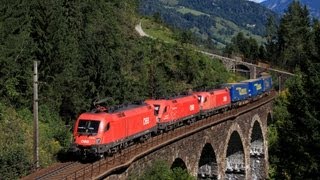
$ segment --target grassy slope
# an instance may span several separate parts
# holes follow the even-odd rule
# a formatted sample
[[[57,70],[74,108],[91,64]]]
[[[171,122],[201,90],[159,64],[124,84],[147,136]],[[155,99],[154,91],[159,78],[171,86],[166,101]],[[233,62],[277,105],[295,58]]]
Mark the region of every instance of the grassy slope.
[[[144,32],[149,35],[157,39],[162,40],[169,43],[176,43],[176,40],[174,40],[173,35],[174,35],[172,31],[170,29],[151,20],[146,18],[145,18],[141,20],[141,25]]]
[[[236,35],[238,32],[242,32],[248,37],[252,37],[256,39],[259,44],[263,43],[265,41],[264,38],[258,35],[253,34],[249,31],[240,27],[234,23],[228,20],[218,17],[214,17],[215,21],[217,22],[216,25],[211,27],[211,31],[214,33],[214,39],[217,40],[217,49],[221,49],[227,44],[223,43],[226,42],[231,42],[232,37]],[[150,35],[156,38],[161,39],[168,42],[175,42],[172,38],[172,32],[167,28],[157,25],[146,19],[144,19],[142,23],[142,26],[145,32]],[[176,5],[176,0],[161,0],[167,4],[168,5],[164,8],[173,9],[182,14],[190,13],[196,16],[205,15],[209,16],[211,15],[199,11],[188,8],[182,6],[176,7],[170,6],[172,5]],[[233,31],[233,35],[228,35],[222,34],[218,31],[222,31],[220,30],[229,30]],[[191,31],[196,32],[198,31],[196,27],[195,27],[191,29]],[[219,42],[221,41],[225,41],[223,42]]]
[[[196,16],[205,15],[210,16],[209,14],[203,13],[203,12],[191,9],[181,6],[175,10],[183,14],[185,14],[190,13]]]
[[[237,26],[237,25],[230,21],[223,19],[224,18],[214,17],[217,22],[216,27],[212,27],[212,31],[214,32],[215,36],[216,37],[225,40],[226,42],[230,42],[233,36],[234,36],[239,32],[243,32],[246,36],[255,38],[258,42],[259,44],[265,41],[262,36],[255,35],[248,31]],[[169,28],[159,24],[147,18],[143,18],[141,21],[142,25],[142,29],[149,35],[157,39],[159,39],[169,43],[176,43],[176,40],[173,39],[174,33]],[[219,30],[221,30],[222,29],[231,29],[235,31],[235,33],[231,36],[226,36],[219,34]],[[223,48],[225,44],[219,43],[218,46],[219,49]],[[192,30],[196,32],[196,28]],[[194,12],[197,13],[198,15],[198,12]]]
[[[264,38],[258,35],[253,34],[249,31],[238,26],[232,22],[219,17],[215,17],[215,19],[217,22],[216,28],[215,26],[213,29],[214,34],[215,32],[215,36],[219,37],[227,41],[228,42],[230,42],[233,36],[235,36],[238,32],[242,32],[248,37],[252,37],[258,41],[258,43],[260,43],[264,42]],[[219,31],[220,30],[224,28],[227,29],[231,29],[235,31],[235,33],[231,36],[225,36],[218,33]]]

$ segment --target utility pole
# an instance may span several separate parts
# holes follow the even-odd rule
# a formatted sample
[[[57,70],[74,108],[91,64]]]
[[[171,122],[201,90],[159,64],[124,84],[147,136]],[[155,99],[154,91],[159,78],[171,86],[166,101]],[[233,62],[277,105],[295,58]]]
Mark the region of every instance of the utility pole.
[[[34,67],[33,86],[33,105],[34,123],[34,144],[34,160],[35,170],[38,170],[39,166],[39,143],[38,118],[38,61],[36,60],[34,60]]]

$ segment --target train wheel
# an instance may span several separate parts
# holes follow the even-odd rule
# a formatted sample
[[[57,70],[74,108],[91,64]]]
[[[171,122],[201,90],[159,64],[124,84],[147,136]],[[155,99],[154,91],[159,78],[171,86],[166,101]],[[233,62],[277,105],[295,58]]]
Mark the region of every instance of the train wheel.
[[[119,150],[119,146],[115,146],[117,147],[113,147],[111,150],[111,151],[113,154],[118,152]]]

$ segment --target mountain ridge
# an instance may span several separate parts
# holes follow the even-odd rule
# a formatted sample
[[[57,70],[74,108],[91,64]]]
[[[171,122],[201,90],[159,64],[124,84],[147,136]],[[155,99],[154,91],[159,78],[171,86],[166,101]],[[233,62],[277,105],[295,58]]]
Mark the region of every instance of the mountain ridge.
[[[282,14],[286,11],[288,7],[294,0],[266,0],[266,1],[259,3],[262,5],[278,13]],[[306,5],[309,10],[311,16],[313,17],[320,18],[320,1],[318,0],[299,0],[302,5]]]

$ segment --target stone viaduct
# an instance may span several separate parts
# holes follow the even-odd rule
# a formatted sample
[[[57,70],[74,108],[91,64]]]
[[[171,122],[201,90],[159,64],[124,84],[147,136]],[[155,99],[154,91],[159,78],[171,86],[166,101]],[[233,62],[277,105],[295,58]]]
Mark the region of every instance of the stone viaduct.
[[[133,162],[128,168],[123,170],[117,174],[111,175],[105,179],[126,179],[131,176],[139,175],[145,170],[154,162],[161,159],[167,162],[172,168],[176,167],[180,167],[187,170],[190,174],[200,179],[266,179],[268,175],[268,147],[267,126],[272,117],[272,101],[269,102],[241,114],[208,127],[191,135],[169,144],[148,154]]]
[[[139,175],[154,162],[160,159],[166,161],[172,168],[179,167],[185,169],[192,175],[200,179],[266,179],[268,176],[268,146],[267,127],[268,123],[272,118],[272,100],[270,102],[234,117],[218,123],[204,129],[184,138],[169,144],[146,155],[133,162],[130,166],[115,174],[109,176],[105,179],[125,179],[131,176]],[[215,58],[221,60],[228,70],[247,74],[249,78],[257,78],[263,72],[267,71],[272,73],[277,77],[276,88],[280,90],[287,78],[293,74],[266,67],[262,67],[257,65],[205,52],[200,52]]]
[[[219,59],[229,71],[236,72],[240,73],[241,74],[245,77],[252,79],[256,78],[264,72],[268,72],[272,74],[275,81],[277,81],[274,83],[276,89],[282,89],[285,82],[289,77],[295,75],[293,74],[288,72],[275,69],[268,67],[263,67],[265,66],[250,63],[240,60],[226,57],[202,51],[199,51],[202,53],[216,59]]]

